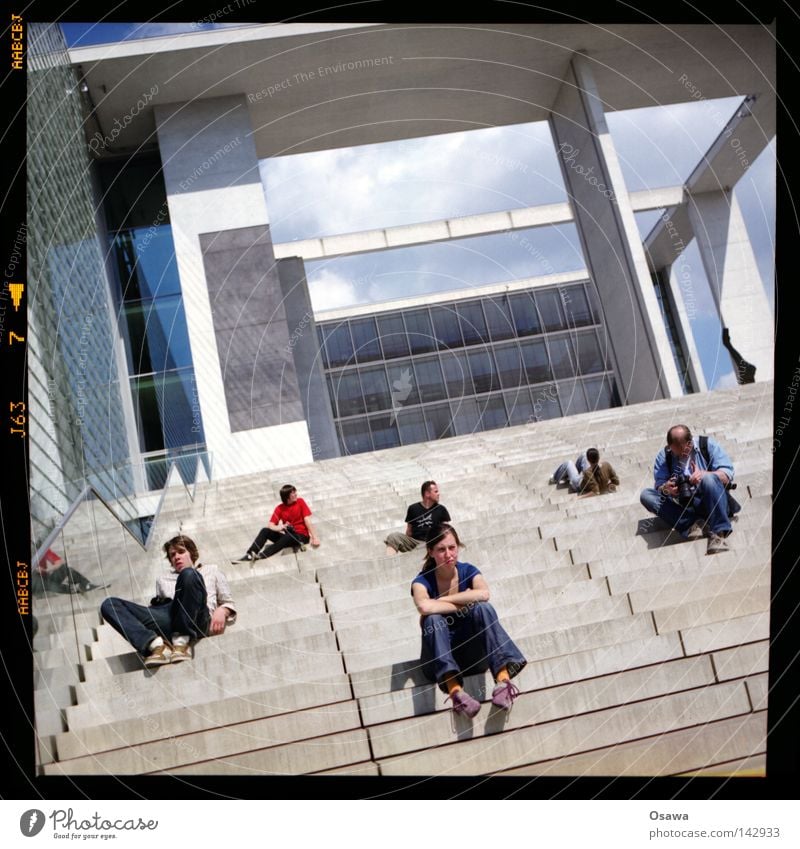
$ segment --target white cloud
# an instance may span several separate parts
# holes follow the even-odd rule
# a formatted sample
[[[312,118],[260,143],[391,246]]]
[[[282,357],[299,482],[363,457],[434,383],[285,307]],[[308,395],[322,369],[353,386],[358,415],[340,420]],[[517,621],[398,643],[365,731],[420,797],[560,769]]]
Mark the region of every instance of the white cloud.
[[[322,269],[309,280],[309,291],[314,312],[318,311],[349,306],[357,301],[356,289],[353,283],[329,269]]]
[[[735,373],[729,372],[718,379],[712,389],[729,389],[736,388],[738,384]]]

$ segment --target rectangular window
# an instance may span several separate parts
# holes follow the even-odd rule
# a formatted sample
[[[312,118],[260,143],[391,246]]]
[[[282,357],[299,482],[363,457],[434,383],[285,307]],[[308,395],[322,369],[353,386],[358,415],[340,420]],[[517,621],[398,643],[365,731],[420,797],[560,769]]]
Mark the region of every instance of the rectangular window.
[[[123,309],[128,330],[129,344],[126,348],[128,355],[128,364],[131,374],[143,374],[191,366],[192,360],[185,314],[181,296],[177,295],[124,305]]]
[[[545,384],[531,389],[531,392],[533,400],[534,414],[539,421],[561,417],[561,409],[558,398],[558,392],[555,384]]]
[[[366,452],[372,450],[372,443],[367,418],[362,418],[339,423],[342,445],[342,450],[344,455]]]
[[[394,408],[405,405],[411,405],[420,403],[420,398],[418,385],[411,360],[398,360],[386,365],[390,391]]]
[[[329,376],[332,386],[335,402],[335,408],[339,417],[344,417],[363,413],[367,410],[362,396],[360,382],[355,371],[339,372]]]
[[[471,345],[489,342],[489,338],[485,322],[482,308],[480,302],[471,302],[466,304],[458,303],[457,308],[461,332],[465,345]]]
[[[386,415],[384,416],[377,416],[369,418],[369,424],[375,451],[376,450],[395,447],[400,445],[400,437],[393,416]]]
[[[372,366],[359,369],[362,389],[367,412],[390,409],[393,405],[385,370],[383,366]]]
[[[519,348],[516,344],[495,347],[494,354],[500,380],[503,388],[511,388],[526,384],[527,380]]]
[[[458,348],[463,346],[463,341],[460,330],[457,313],[453,306],[445,306],[431,307],[431,316],[433,323],[433,328],[439,350],[445,350],[449,348]]]
[[[446,398],[446,393],[441,368],[437,357],[414,361],[414,365],[420,397],[423,403],[440,400]]]
[[[408,356],[410,352],[402,316],[399,313],[377,317],[378,332],[383,349],[385,359]]]
[[[445,438],[449,437],[453,435],[450,409],[447,404],[443,404],[430,407],[424,408],[424,412],[426,419],[429,440]]]
[[[360,363],[371,362],[382,359],[382,354],[375,319],[370,317],[351,320],[350,324],[356,361]]]
[[[407,445],[427,441],[428,437],[424,416],[422,409],[418,408],[409,410],[398,410],[396,417],[400,435],[403,445]]]
[[[540,383],[551,379],[552,377],[547,350],[543,340],[530,340],[519,343],[526,375],[530,384]]]
[[[499,382],[491,356],[488,351],[469,351],[468,357],[474,385],[476,393],[481,393],[490,391],[501,388]]]
[[[481,421],[481,430],[491,430],[504,427],[508,424],[508,418],[501,393],[497,393],[479,401],[479,408],[482,414]]]
[[[451,401],[451,415],[454,429],[456,435],[465,435],[474,433],[480,430],[480,416],[476,399],[472,398],[465,398],[457,401]]]
[[[325,344],[329,366],[333,368],[350,364],[353,360],[353,350],[348,323],[346,321],[336,325],[327,325],[322,328],[325,335]]]
[[[448,396],[452,398],[459,398],[474,394],[474,387],[466,356],[463,352],[444,351],[441,355],[441,360]]]
[[[595,331],[585,331],[577,334],[573,337],[573,343],[576,350],[580,374],[589,374],[604,371],[606,367],[601,352],[596,333]]]
[[[514,324],[506,296],[502,295],[484,300],[484,308],[490,337],[494,342],[514,338],[515,334]]]
[[[534,409],[530,393],[527,387],[522,387],[517,390],[511,391],[504,393],[504,398],[510,425],[518,425],[527,423],[533,419],[534,415]]]
[[[548,346],[553,374],[556,379],[560,378],[573,377],[577,371],[573,356],[570,342],[567,336],[548,340]]]
[[[563,305],[566,316],[567,325],[570,327],[578,327],[593,324],[594,320],[583,285],[577,285],[564,288],[561,291]]]
[[[193,368],[130,379],[139,435],[140,449],[145,452],[184,447],[204,442],[202,426],[194,382]]]
[[[435,336],[427,310],[417,310],[404,313],[404,318],[410,347],[413,354],[429,353],[436,350],[437,346]]]
[[[581,379],[563,381],[558,384],[559,401],[564,415],[575,415],[581,413],[587,412],[589,408],[584,395]]]
[[[584,386],[587,398],[588,405],[590,410],[604,409],[619,406],[613,383],[608,377],[584,378]]]
[[[525,292],[511,295],[508,298],[516,330],[518,336],[522,337],[541,333],[541,328],[534,301],[530,293]]]
[[[547,289],[545,290],[537,291],[535,295],[536,302],[544,329],[547,331],[556,331],[566,328],[560,293],[555,289]]]

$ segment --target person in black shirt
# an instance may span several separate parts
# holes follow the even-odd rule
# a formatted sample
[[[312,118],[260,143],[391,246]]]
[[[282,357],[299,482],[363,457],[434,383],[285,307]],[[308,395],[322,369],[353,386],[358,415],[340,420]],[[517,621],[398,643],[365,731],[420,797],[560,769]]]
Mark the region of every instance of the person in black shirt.
[[[405,533],[398,532],[390,533],[384,541],[387,555],[394,555],[400,552],[410,551],[426,541],[431,530],[442,523],[450,521],[450,515],[446,508],[439,503],[439,488],[435,481],[425,481],[421,487],[422,501],[409,505],[405,520],[407,524]]]

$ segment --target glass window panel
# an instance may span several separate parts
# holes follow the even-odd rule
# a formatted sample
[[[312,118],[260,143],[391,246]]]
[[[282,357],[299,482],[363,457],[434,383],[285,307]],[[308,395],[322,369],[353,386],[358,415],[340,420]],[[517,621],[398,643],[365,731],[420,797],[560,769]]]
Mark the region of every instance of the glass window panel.
[[[542,290],[536,292],[535,298],[543,326],[546,331],[553,331],[563,329],[566,327],[562,306],[560,294],[556,289],[550,290]]]
[[[330,368],[325,345],[325,334],[322,327],[318,324],[316,328],[317,332],[319,349],[321,353],[324,368],[326,369]]]
[[[415,360],[414,365],[421,401],[426,402],[440,400],[446,398],[446,393],[441,369],[438,358],[430,358],[422,360]]]
[[[382,365],[359,369],[359,372],[365,404],[368,412],[392,408],[392,400],[385,370]]]
[[[494,341],[501,341],[507,339],[514,338],[515,334],[514,325],[507,299],[504,295],[484,300],[484,309],[490,337]]]
[[[578,327],[593,324],[594,320],[584,289],[582,285],[568,287],[562,290],[562,301],[566,316],[567,325],[570,327]]]
[[[497,393],[479,401],[479,408],[481,408],[482,415],[481,420],[482,430],[490,430],[504,427],[508,424],[508,419],[502,395]]]
[[[402,316],[398,313],[390,315],[377,317],[378,331],[385,358],[389,359],[409,355],[410,351]]]
[[[570,342],[567,337],[562,337],[548,340],[548,346],[554,378],[558,378],[573,377],[576,373],[576,369]]]
[[[564,415],[573,415],[585,412],[589,409],[584,394],[581,380],[569,380],[558,383],[558,387],[559,399]]]
[[[529,383],[533,384],[543,382],[551,379],[552,375],[546,346],[542,340],[530,340],[519,343],[525,370]]]
[[[546,384],[548,385],[538,386],[531,390],[533,400],[534,414],[537,420],[543,420],[561,417],[561,409],[558,397],[557,389],[555,384]]]
[[[411,405],[420,403],[419,387],[414,371],[411,360],[390,362],[386,367],[393,405],[395,408],[405,405]]]
[[[128,301],[182,293],[175,255],[171,226],[163,224],[150,227],[123,231],[109,236],[116,265],[122,299]]]
[[[494,355],[501,383],[504,388],[516,387],[527,383],[526,375],[518,346],[514,344],[494,348]]]
[[[410,347],[413,354],[427,353],[436,350],[436,340],[427,310],[418,310],[404,313],[404,319],[408,335]]]
[[[398,430],[393,416],[386,415],[369,418],[369,424],[375,450],[394,447],[400,445],[400,440]]]
[[[527,336],[537,334],[541,332],[541,328],[534,301],[532,297],[528,292],[510,295],[508,299],[518,336]]]
[[[462,346],[463,344],[456,311],[452,306],[431,307],[431,314],[434,332],[440,350]]]
[[[97,165],[103,190],[103,207],[109,231],[131,228],[147,228],[169,221],[169,210],[166,200],[166,191],[162,174],[160,156],[156,153],[152,155],[141,155],[132,159],[99,161]]]
[[[510,425],[518,425],[527,423],[533,420],[534,414],[534,408],[530,393],[526,387],[522,387],[517,391],[512,391],[504,393],[504,397]]]
[[[480,302],[471,302],[457,304],[457,309],[463,339],[465,345],[471,345],[489,342],[489,338],[482,309]]]
[[[193,369],[186,369],[181,371],[163,373],[132,379],[131,383],[141,451],[148,452],[176,448],[204,443],[203,428],[198,404]]]
[[[347,365],[353,361],[353,350],[349,327],[347,321],[337,325],[328,325],[323,328],[326,338],[325,346],[327,351],[327,359],[331,368]]]
[[[465,353],[445,351],[441,355],[441,360],[447,391],[450,398],[458,398],[474,394],[474,387]]]
[[[341,372],[334,378],[332,383],[333,391],[336,402],[335,406],[338,416],[342,417],[364,413],[366,409],[362,395],[360,382],[355,371]]]
[[[611,408],[618,405],[615,395],[613,385],[607,377],[584,378],[584,387],[587,398],[588,405],[590,410]]]
[[[344,454],[351,454],[360,453],[373,450],[368,422],[366,418],[360,418],[340,423],[339,425],[342,441],[342,446]]]
[[[382,355],[375,319],[370,317],[351,320],[350,323],[355,357],[358,363],[369,362],[382,359]]]
[[[409,410],[398,410],[396,417],[401,439],[403,445],[413,444],[428,441],[428,436],[424,416],[422,409],[418,408]]]
[[[480,416],[476,399],[472,398],[467,398],[457,401],[451,402],[451,410],[453,426],[456,435],[464,435],[473,433],[480,430]]]
[[[450,409],[447,404],[443,404],[430,407],[423,408],[426,420],[428,432],[428,438],[432,440],[449,437],[453,435]]]
[[[170,296],[151,301],[141,301],[124,307],[129,338],[128,355],[128,366],[132,374],[142,374],[191,366],[192,362],[187,326],[181,296]]]
[[[494,366],[493,361],[488,351],[469,351],[468,357],[474,385],[476,393],[486,392],[499,388],[499,381]]]
[[[575,334],[573,341],[577,355],[580,374],[589,374],[606,370],[596,333],[593,331],[587,331]]]

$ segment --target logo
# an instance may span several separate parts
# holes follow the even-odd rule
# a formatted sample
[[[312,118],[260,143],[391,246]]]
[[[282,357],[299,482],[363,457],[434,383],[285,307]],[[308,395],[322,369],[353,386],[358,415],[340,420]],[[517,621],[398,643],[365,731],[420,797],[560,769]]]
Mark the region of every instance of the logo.
[[[392,389],[391,396],[393,412],[390,421],[394,421],[396,417],[398,409],[408,398],[412,390],[412,378],[410,369],[406,368],[400,374],[400,378],[392,382]]]
[[[20,829],[23,835],[30,837],[36,836],[43,829],[45,822],[45,815],[41,810],[35,809],[31,809],[22,814],[20,821]]]

